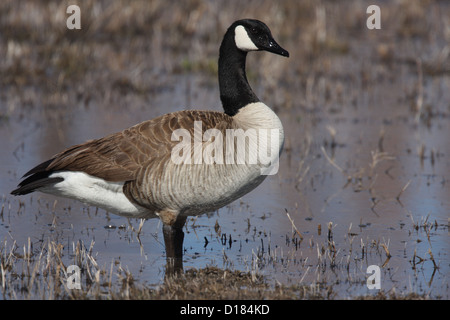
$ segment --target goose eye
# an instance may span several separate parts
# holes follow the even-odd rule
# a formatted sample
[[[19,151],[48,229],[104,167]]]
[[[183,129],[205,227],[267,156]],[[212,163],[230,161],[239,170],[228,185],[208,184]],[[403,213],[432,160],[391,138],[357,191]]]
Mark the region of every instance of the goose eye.
[[[253,27],[254,28],[250,28],[252,29],[250,30],[252,34],[257,34],[258,32],[257,28]]]

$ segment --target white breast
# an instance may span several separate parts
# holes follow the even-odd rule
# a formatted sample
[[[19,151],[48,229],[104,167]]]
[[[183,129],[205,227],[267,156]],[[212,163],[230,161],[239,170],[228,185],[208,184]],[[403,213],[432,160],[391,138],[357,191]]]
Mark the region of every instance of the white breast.
[[[272,129],[278,131],[279,142],[279,151],[281,152],[284,142],[284,130],[281,122],[279,118],[274,111],[262,102],[258,102],[254,103],[251,103],[244,107],[240,109],[238,113],[234,116],[234,120],[240,128],[246,129],[250,128],[259,129],[264,129],[268,130]]]
[[[278,172],[279,157],[284,145],[284,130],[281,122],[278,116],[268,106],[261,102],[249,104],[243,108],[233,117],[237,125],[245,130],[251,128],[256,129],[258,133],[258,151],[267,151],[267,156],[263,161],[261,152],[259,152],[258,156],[263,163],[260,170],[263,175],[272,175]],[[265,136],[267,137],[266,141],[260,139]]]

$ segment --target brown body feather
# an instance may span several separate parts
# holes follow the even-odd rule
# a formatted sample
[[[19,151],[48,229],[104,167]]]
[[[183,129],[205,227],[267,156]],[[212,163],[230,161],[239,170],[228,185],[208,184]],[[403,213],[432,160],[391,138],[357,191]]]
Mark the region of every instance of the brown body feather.
[[[216,128],[220,130],[231,128],[232,118],[220,112],[194,111],[189,110],[171,113],[141,123],[117,133],[112,134],[99,139],[88,141],[82,144],[76,145],[54,156],[45,171],[59,171],[63,170],[74,171],[82,171],[88,174],[113,182],[135,180],[139,172],[148,167],[150,163],[164,163],[170,159],[172,148],[180,142],[171,140],[173,131],[182,128],[187,130],[193,135],[194,121],[202,121],[203,132],[206,128]]]
[[[124,182],[123,192],[131,202],[146,208],[153,213],[167,208],[165,204],[157,204],[158,194],[164,193],[160,186],[170,182],[171,177],[164,174],[165,170],[170,162],[172,148],[180,141],[170,139],[174,130],[184,128],[194,137],[194,122],[199,120],[202,124],[202,135],[206,129],[216,128],[225,134],[225,129],[234,128],[232,117],[220,112],[187,110],[168,114],[146,121],[124,130],[104,137],[73,146],[61,152],[27,172],[23,177],[28,177],[12,193],[17,195],[29,193],[37,189],[60,182],[61,178],[47,178],[51,173],[61,171],[78,171],[112,182]],[[165,192],[165,203],[170,195]],[[195,169],[202,169],[200,165]],[[210,169],[206,167],[204,171]]]

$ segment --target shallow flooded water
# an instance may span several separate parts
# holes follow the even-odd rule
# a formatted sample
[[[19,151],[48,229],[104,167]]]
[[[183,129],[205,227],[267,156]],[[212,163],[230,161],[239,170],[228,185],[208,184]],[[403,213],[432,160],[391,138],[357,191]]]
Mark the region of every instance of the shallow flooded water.
[[[286,60],[263,53],[250,54],[248,58],[249,80],[258,96],[276,111],[284,126],[286,139],[278,174],[267,178],[256,190],[216,212],[188,219],[185,231],[184,269],[203,268],[210,265],[262,274],[273,287],[277,283],[332,287],[334,297],[349,298],[361,295],[375,295],[379,290],[367,288],[368,267],[375,264],[381,271],[381,291],[422,294],[435,298],[448,298],[450,266],[449,216],[450,206],[450,80],[448,55],[450,6],[441,3],[419,9],[426,12],[430,30],[436,30],[447,23],[447,32],[419,35],[412,39],[397,35],[398,29],[375,34],[363,28],[347,30],[339,38],[340,44],[325,44],[309,65],[293,32],[284,32],[280,41],[291,53],[291,58]],[[51,240],[62,244],[66,264],[70,264],[77,243],[90,247],[97,264],[106,269],[119,265],[130,272],[136,281],[158,287],[164,277],[166,263],[160,221],[147,220],[138,233],[140,221],[126,219],[74,201],[37,193],[16,198],[9,194],[26,171],[66,147],[121,130],[134,124],[175,110],[194,109],[221,110],[215,73],[210,70],[197,70],[183,62],[181,71],[175,68],[168,72],[143,67],[138,77],[142,82],[158,80],[153,89],[144,92],[136,91],[121,78],[117,90],[98,92],[89,88],[90,81],[62,91],[42,89],[35,83],[18,85],[19,81],[2,84],[0,99],[0,191],[1,198],[0,235],[3,256],[14,246],[21,248],[32,242],[36,250]],[[440,14],[434,19],[429,15],[439,9],[449,14]],[[268,67],[267,73],[256,73],[256,67]],[[329,14],[334,5],[327,3],[323,9]],[[339,25],[338,19],[331,17],[327,23]],[[272,30],[274,35],[280,32],[281,26]],[[162,66],[168,57],[160,56]],[[99,57],[107,50],[100,48]],[[149,48],[141,48],[143,56]],[[218,53],[212,50],[211,59]]]

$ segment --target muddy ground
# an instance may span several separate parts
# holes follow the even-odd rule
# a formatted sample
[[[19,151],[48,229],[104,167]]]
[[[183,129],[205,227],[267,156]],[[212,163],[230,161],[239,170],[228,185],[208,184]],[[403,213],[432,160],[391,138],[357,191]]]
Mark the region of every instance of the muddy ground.
[[[184,298],[351,299],[355,298],[406,299],[449,299],[450,126],[450,3],[446,1],[380,1],[381,29],[368,30],[366,8],[375,1],[93,1],[80,1],[81,30],[68,30],[66,8],[74,1],[0,1],[0,217],[1,297],[6,299],[127,298],[173,299]],[[246,75],[259,98],[276,111],[284,124],[286,140],[278,174],[267,179],[258,189],[217,212],[188,220],[186,228],[184,263],[186,273],[176,281],[164,280],[165,262],[161,226],[157,220],[131,221],[79,203],[41,194],[13,198],[9,193],[27,170],[66,147],[115,132],[142,121],[176,110],[191,109],[221,110],[217,80],[218,48],[225,29],[235,20],[246,17],[260,19],[269,25],[276,40],[291,53],[288,59],[265,53],[249,53]],[[68,289],[66,268],[73,264],[81,267],[82,290]],[[381,269],[381,289],[367,288],[367,268],[373,264]]]

